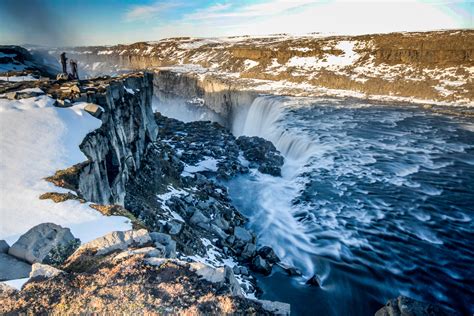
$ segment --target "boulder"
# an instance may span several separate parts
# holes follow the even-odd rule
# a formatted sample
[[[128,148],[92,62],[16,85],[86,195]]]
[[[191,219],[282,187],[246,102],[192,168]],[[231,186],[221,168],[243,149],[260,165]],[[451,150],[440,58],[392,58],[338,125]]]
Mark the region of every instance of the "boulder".
[[[89,103],[84,107],[84,111],[99,119],[103,112],[103,110],[99,105],[91,103]]]
[[[248,243],[243,249],[241,254],[239,255],[244,259],[249,259],[253,257],[255,255],[256,251],[256,245],[252,243]]]
[[[238,282],[235,278],[232,268],[226,266],[218,268],[212,267],[200,262],[192,262],[190,264],[191,270],[206,280],[213,283],[218,283],[223,285],[227,285],[232,295],[242,295],[242,290]]]
[[[11,246],[8,252],[10,255],[30,263],[42,262],[49,259],[53,253],[56,253],[58,249],[63,248],[68,249],[70,245],[77,244],[78,240],[74,237],[68,228],[64,228],[58,225],[51,223],[43,223],[32,228],[19,238],[20,239]],[[66,256],[69,254],[63,254]]]
[[[252,270],[252,271],[266,275],[268,275],[270,274],[272,270],[272,266],[264,259],[259,255],[257,255],[252,261],[250,267]]]
[[[88,250],[96,251],[95,255],[105,255],[118,250],[124,250],[130,247],[141,247],[149,245],[153,243],[153,241],[149,234],[144,228],[140,230],[120,231],[115,231],[93,240],[85,244],[78,248],[77,253]]]
[[[261,303],[263,308],[269,312],[275,315],[290,315],[291,313],[291,308],[290,304],[276,301],[261,300],[257,300],[257,302]]]
[[[249,273],[248,269],[244,266],[237,266],[237,265],[233,267],[233,270],[234,274],[241,274],[245,276],[249,275]]]
[[[210,223],[209,225],[210,219],[208,218],[198,210],[195,210],[191,218],[190,219],[190,223],[193,225],[197,226],[206,230],[209,230],[210,228]]]
[[[35,97],[39,96],[44,94],[44,93],[41,89],[37,88],[27,88],[29,89],[25,89],[17,91],[6,93],[5,95],[8,99],[12,100],[28,98]]]
[[[10,247],[6,241],[4,240],[0,240],[0,253],[8,253],[8,251]]]
[[[460,315],[453,311],[444,308],[438,305],[421,302],[404,296],[399,296],[398,298],[392,299],[388,301],[386,305],[375,313],[375,316],[431,316],[435,315],[437,316]]]
[[[274,264],[280,262],[280,260],[271,247],[265,246],[258,250],[258,254],[267,261],[272,264]]]
[[[176,256],[176,242],[172,239],[170,235],[165,234],[163,233],[153,232],[149,234],[152,239],[155,243],[158,249],[160,245],[164,246],[165,250],[165,257],[170,258],[175,258]]]
[[[5,253],[0,253],[0,281],[12,280],[16,279],[27,278],[31,270],[31,265],[30,265],[23,261],[21,261],[16,258]]]
[[[311,278],[306,281],[306,284],[309,285],[313,286],[320,287],[321,282],[319,277],[315,274],[311,277]]]
[[[57,99],[54,104],[54,106],[62,108],[67,108],[72,106],[72,104],[69,100]]]
[[[32,270],[29,275],[30,278],[37,277],[39,277],[50,278],[65,272],[52,266],[39,263],[35,263],[32,267]]]
[[[219,238],[219,239],[224,240],[228,237],[228,233],[227,235],[221,228],[214,224],[211,224],[210,227],[210,231],[214,232]]]
[[[244,243],[248,243],[252,241],[252,237],[250,233],[245,229],[241,227],[235,227],[234,229],[234,233],[235,239],[243,242]]]
[[[127,250],[116,255],[113,259],[115,261],[121,260],[127,258],[131,256],[141,254],[139,255],[144,255],[145,258],[164,258],[166,253],[166,251],[165,246],[161,246],[159,247],[147,247],[136,249],[131,250]]]
[[[259,137],[252,137],[242,136],[237,139],[237,143],[243,153],[243,155],[250,163],[250,167],[256,167],[261,172],[276,176],[281,176],[281,168],[284,162],[284,159],[275,147],[271,142]]]
[[[177,235],[181,232],[182,228],[182,224],[180,221],[176,220],[172,220],[168,222],[167,221],[165,228],[166,226],[166,229],[170,235]]]

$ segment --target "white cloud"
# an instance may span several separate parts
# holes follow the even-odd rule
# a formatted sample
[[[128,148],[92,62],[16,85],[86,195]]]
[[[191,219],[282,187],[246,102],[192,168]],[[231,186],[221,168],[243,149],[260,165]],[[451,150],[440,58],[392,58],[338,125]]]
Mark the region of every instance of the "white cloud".
[[[126,12],[125,16],[125,20],[129,22],[148,19],[166,11],[171,8],[179,6],[179,3],[164,3],[158,1],[150,5],[142,5],[134,6]]]
[[[242,6],[233,6],[229,3],[225,4],[220,4],[212,6],[206,9],[199,10],[191,14],[186,15],[185,19],[191,20],[198,19],[214,19],[229,18],[266,16],[285,13],[287,10],[291,10],[309,4],[313,4],[319,2],[314,0],[276,0],[272,1]]]
[[[398,31],[416,31],[459,28],[464,27],[465,21],[459,16],[454,15],[448,8],[449,3],[442,1],[431,2],[410,0],[392,1],[367,1],[363,2],[352,0],[340,1],[290,0],[278,0],[240,6],[230,3],[214,5],[186,15],[180,21],[155,29],[161,36],[200,36],[204,37],[248,34],[257,35],[276,33],[285,33],[300,34],[312,32],[317,32],[333,34],[356,34],[379,33]]]

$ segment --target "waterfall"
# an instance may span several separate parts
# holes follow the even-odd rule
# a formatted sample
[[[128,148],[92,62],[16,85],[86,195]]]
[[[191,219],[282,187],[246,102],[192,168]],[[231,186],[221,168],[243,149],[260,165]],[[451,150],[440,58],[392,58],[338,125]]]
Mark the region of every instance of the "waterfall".
[[[248,109],[240,110],[235,116],[232,127],[232,132],[236,137],[244,135],[247,136],[256,136],[264,138],[272,142],[275,146],[285,158],[287,163],[292,165],[292,167],[304,165],[318,150],[314,143],[309,136],[301,133],[301,131],[292,130],[288,125],[284,125],[288,123],[287,111],[291,109],[291,105],[287,103],[284,97],[266,96],[262,96],[255,99]]]
[[[288,113],[295,104],[284,97],[274,96],[262,96],[255,99],[249,107],[234,110],[234,117],[232,125],[232,131],[235,136],[257,136],[271,141],[285,158],[285,163],[282,169],[282,177],[278,178],[261,174],[256,174],[257,180],[246,183],[231,184],[231,193],[234,197],[245,196],[251,191],[258,195],[255,199],[239,199],[240,207],[248,210],[246,215],[250,217],[250,224],[257,233],[262,244],[270,245],[285,262],[302,270],[306,277],[310,277],[314,272],[314,264],[311,257],[314,252],[310,237],[307,233],[304,225],[298,221],[295,214],[302,211],[294,207],[292,202],[304,188],[304,179],[299,176],[307,169],[308,163],[318,150],[316,144],[303,131],[291,128],[291,117]]]

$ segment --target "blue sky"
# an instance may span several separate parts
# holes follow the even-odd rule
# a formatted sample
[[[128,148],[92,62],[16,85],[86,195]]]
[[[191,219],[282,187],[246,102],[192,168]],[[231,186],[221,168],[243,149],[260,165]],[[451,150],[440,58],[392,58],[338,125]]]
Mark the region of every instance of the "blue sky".
[[[410,0],[388,1],[363,1],[297,0],[224,0],[220,1],[198,0],[178,0],[174,1],[150,0],[133,1],[124,0],[0,0],[0,44],[21,44],[26,43],[50,45],[99,45],[158,40],[162,38],[180,36],[209,37],[240,35],[257,35],[277,33],[303,34],[313,32],[337,34],[359,34],[398,31],[408,31],[463,28],[473,28],[474,0],[464,1],[432,1]]]

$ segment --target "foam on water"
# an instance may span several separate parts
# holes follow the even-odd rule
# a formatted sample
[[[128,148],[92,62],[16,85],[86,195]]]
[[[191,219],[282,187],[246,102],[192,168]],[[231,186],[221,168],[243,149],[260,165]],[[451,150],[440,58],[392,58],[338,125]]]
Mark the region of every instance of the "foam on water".
[[[473,284],[474,274],[465,266],[474,265],[473,226],[472,222],[474,194],[474,170],[472,163],[474,152],[474,134],[466,127],[471,124],[460,119],[434,115],[414,107],[367,106],[342,100],[295,98],[266,96],[257,98],[247,109],[239,109],[234,119],[233,131],[235,135],[259,136],[272,141],[285,158],[281,179],[257,173],[231,181],[228,185],[233,198],[239,209],[251,218],[248,225],[259,234],[259,243],[272,246],[283,261],[302,269],[306,278],[315,273],[327,280],[336,277],[327,266],[322,270],[319,258],[350,264],[360,275],[350,277],[363,279],[363,289],[373,291],[367,294],[383,303],[384,299],[404,293],[416,298],[440,302],[465,311],[473,309],[474,288],[460,286],[459,280]],[[384,275],[384,282],[376,281],[378,274]],[[431,282],[438,276],[444,282]],[[349,289],[363,294],[361,289]],[[461,265],[456,260],[465,260]]]

